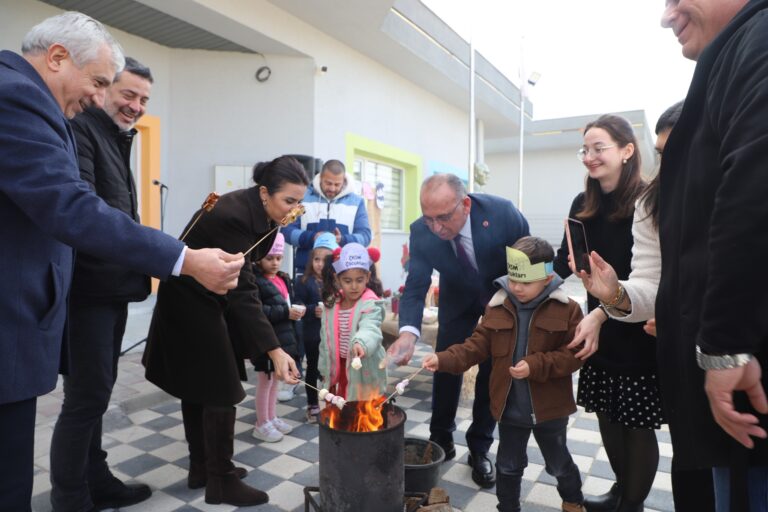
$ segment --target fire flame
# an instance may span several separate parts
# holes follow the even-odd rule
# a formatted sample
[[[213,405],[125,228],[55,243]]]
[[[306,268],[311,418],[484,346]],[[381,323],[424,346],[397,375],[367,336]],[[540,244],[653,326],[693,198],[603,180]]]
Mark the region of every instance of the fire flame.
[[[341,430],[349,432],[370,432],[377,431],[384,426],[384,419],[381,404],[386,400],[386,396],[382,395],[378,395],[370,400],[348,401],[342,410],[337,407],[332,405],[328,405],[321,411],[321,421],[328,426],[336,430]]]

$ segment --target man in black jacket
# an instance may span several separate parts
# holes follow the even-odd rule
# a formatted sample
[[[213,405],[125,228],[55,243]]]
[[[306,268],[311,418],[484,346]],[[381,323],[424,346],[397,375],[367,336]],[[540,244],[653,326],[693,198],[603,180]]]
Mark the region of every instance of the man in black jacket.
[[[52,505],[55,512],[65,512],[128,506],[145,500],[151,496],[151,489],[145,484],[126,485],[112,475],[106,463],[107,453],[101,447],[102,417],[107,408],[117,376],[118,359],[127,318],[128,302],[143,301],[150,292],[150,277],[84,253],[77,253],[70,302],[70,339],[67,375],[64,379],[64,400],[62,410],[54,429],[51,448]],[[81,177],[110,205],[139,222],[136,188],[130,166],[131,146],[136,133],[135,124],[145,112],[153,80],[150,70],[128,56],[125,67],[106,92],[104,109],[89,107],[71,121],[76,138]]]
[[[765,272],[761,272],[768,249],[766,231],[768,184],[768,125],[766,118],[768,99],[768,0],[667,0],[661,25],[673,30],[685,57],[697,61],[695,73],[679,119],[666,144],[660,172],[659,234],[662,258],[662,267],[656,306],[660,379],[677,469],[714,468],[716,509],[733,511],[766,510],[768,490],[768,420],[765,394],[768,357],[768,325],[766,318]]]

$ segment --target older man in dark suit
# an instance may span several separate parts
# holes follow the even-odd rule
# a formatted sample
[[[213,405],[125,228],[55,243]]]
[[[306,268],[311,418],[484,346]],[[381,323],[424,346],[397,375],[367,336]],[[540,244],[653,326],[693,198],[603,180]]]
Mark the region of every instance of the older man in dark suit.
[[[717,510],[766,510],[768,506],[768,405],[765,394],[768,384],[768,324],[766,316],[765,272],[761,271],[768,251],[768,239],[765,235],[768,216],[768,143],[768,0],[691,0],[666,2],[661,25],[672,30],[685,57],[698,62],[680,117],[665,146],[660,173],[659,232],[662,266],[656,305],[660,383],[677,469],[713,468]]]
[[[421,325],[425,296],[429,288],[433,271],[440,272],[440,300],[438,333],[436,350],[445,350],[448,346],[462,342],[471,335],[488,301],[495,291],[493,280],[507,273],[505,247],[513,245],[520,237],[529,235],[528,222],[509,200],[485,194],[467,194],[460,178],[450,174],[435,174],[422,184],[420,199],[423,216],[410,225],[410,269],[400,306],[400,335],[387,352],[399,364],[406,364],[412,356]],[[482,487],[489,488],[495,484],[494,468],[487,454],[493,440],[494,420],[490,412],[489,385],[490,365],[487,361],[480,366],[476,381],[472,423],[466,435],[473,480]],[[434,375],[430,437],[446,451],[446,461],[455,456],[453,433],[462,381],[462,377],[439,372]]]
[[[73,248],[162,279],[181,273],[193,276],[210,290],[222,293],[235,287],[244,258],[213,249],[191,250],[172,237],[135,223],[130,217],[109,207],[80,179],[73,132],[67,120],[89,105],[103,105],[105,91],[124,62],[122,51],[101,24],[82,14],[69,12],[45,20],[30,31],[22,43],[22,55],[4,50],[0,54],[0,235],[0,391],[0,511],[30,511],[36,397],[55,388],[63,343],[73,265]]]

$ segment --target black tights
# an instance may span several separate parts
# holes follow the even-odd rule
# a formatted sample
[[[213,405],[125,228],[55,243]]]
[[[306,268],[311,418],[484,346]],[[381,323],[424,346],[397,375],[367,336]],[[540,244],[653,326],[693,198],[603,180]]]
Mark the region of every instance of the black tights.
[[[616,512],[626,512],[639,510],[650,491],[657,470],[659,459],[658,443],[653,429],[627,427],[619,423],[612,423],[606,413],[597,413],[602,440],[611,466],[615,474],[621,493],[621,500]]]

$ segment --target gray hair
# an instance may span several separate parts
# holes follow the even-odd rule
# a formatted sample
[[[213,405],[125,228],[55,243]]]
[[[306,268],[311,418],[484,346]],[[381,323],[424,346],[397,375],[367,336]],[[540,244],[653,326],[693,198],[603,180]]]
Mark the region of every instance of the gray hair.
[[[467,196],[466,187],[459,177],[453,174],[447,173],[437,173],[429,177],[422,183],[421,192],[423,193],[429,189],[434,189],[443,184],[447,184],[454,192],[456,199],[462,199]]]
[[[46,52],[51,45],[60,44],[69,52],[75,65],[81,67],[97,58],[99,53],[103,46],[108,46],[111,51],[113,64],[116,72],[121,71],[125,64],[124,54],[121,47],[101,23],[86,15],[75,11],[70,11],[46,19],[34,27],[27,33],[22,42],[22,53],[26,55],[38,55]]]

